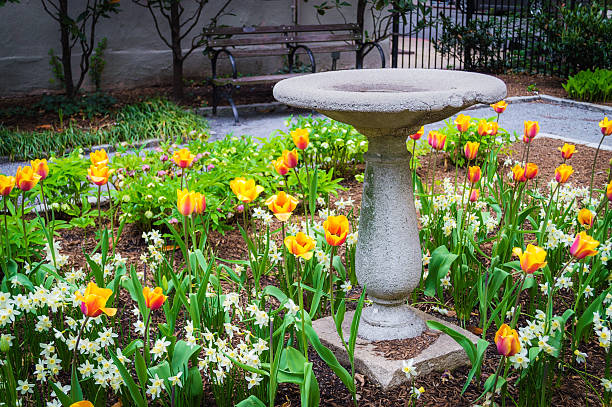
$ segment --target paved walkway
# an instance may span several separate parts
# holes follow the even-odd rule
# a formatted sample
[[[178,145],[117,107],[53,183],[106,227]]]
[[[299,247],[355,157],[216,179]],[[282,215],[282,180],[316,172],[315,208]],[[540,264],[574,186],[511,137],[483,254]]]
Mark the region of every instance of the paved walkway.
[[[506,111],[500,118],[500,126],[511,132],[515,132],[522,137],[524,120],[539,120],[541,136],[564,139],[569,142],[596,147],[601,135],[598,123],[606,115],[612,120],[612,109],[608,112],[593,110],[575,106],[553,103],[547,101],[540,100],[530,102],[510,103]],[[279,113],[247,113],[241,114],[241,125],[235,125],[232,116],[220,116],[208,118],[213,132],[211,141],[222,138],[227,134],[233,134],[237,136],[248,135],[254,138],[267,138],[278,130],[287,130],[285,123],[290,114],[286,112]],[[488,107],[473,107],[462,112],[473,117],[482,118],[491,117],[496,114]],[[30,163],[14,163],[0,162],[0,174],[7,174],[14,175],[18,166]],[[612,150],[612,136],[605,138],[602,148],[608,150]],[[444,125],[443,121],[425,126],[426,132],[439,128]]]

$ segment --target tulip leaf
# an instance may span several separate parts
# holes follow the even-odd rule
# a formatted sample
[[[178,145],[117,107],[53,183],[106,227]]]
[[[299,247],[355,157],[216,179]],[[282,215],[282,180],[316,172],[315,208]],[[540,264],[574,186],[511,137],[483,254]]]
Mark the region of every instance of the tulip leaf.
[[[333,266],[338,272],[340,277],[344,282],[346,279],[346,270],[342,261],[341,257],[336,255],[333,259]]]
[[[74,399],[73,399],[65,393],[63,391],[58,385],[52,382],[50,382],[50,386],[51,386],[56,395],[63,407],[69,407],[74,403],[75,403]]]
[[[77,400],[83,400],[83,395],[81,386],[79,381],[78,378],[76,367],[74,367],[71,371],[71,398]]]
[[[188,344],[185,341],[181,340],[176,343],[173,354],[172,359],[172,372],[175,374],[187,367],[189,360],[195,353],[199,352],[200,348],[199,346],[192,346]]]
[[[142,390],[143,388],[143,397],[146,397],[144,390],[146,388],[148,376],[147,371],[147,367],[144,358],[140,352],[136,352],[134,356],[134,361],[137,375],[140,385]]]
[[[429,273],[425,283],[425,288],[424,292],[427,296],[434,297],[438,291],[438,296],[442,298],[441,293],[440,280],[447,275],[453,262],[457,259],[457,255],[449,252],[446,246],[440,246],[432,252],[430,262],[428,267]]]
[[[142,396],[137,385],[132,377],[126,368],[121,361],[120,361],[112,350],[108,349],[108,351],[116,366],[119,372],[127,387],[131,397],[134,403],[137,407],[144,407],[148,405],[145,400]]]
[[[236,407],[267,407],[265,404],[254,395],[252,395],[245,399],[243,400],[237,404],[236,403]]]
[[[351,356],[351,360],[354,356],[355,347],[359,326],[362,310],[365,302],[366,290],[366,286],[364,285],[354,313],[353,318],[351,325],[351,330],[349,340],[349,355]]]
[[[332,313],[336,327],[337,332],[341,339],[344,340],[344,336],[342,328],[342,324],[344,320],[346,310],[346,306],[344,298],[337,306],[337,310],[335,314]]]
[[[577,321],[575,333],[574,338],[575,343],[578,344],[582,338],[584,333],[585,329],[591,325],[593,321],[593,313],[599,310],[606,295],[607,295],[608,291],[604,291],[604,292],[591,302],[589,306],[585,310],[582,315]]]

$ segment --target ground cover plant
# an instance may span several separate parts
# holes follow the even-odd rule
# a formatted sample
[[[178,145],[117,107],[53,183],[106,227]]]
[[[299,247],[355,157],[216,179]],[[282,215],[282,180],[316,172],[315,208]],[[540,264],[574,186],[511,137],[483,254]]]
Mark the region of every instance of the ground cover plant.
[[[2,281],[0,285],[0,380],[6,405],[140,405],[197,405],[207,402],[219,405],[274,406],[295,390],[298,404],[309,406],[322,405],[323,377],[315,374],[322,364],[341,383],[353,404],[368,404],[359,394],[361,379],[353,364],[357,327],[367,296],[355,277],[354,254],[359,231],[358,209],[349,195],[338,196],[342,178],[359,178],[368,141],[348,126],[326,120],[297,117],[290,122],[290,131],[260,142],[231,137],[210,144],[196,139],[183,146],[163,142],[156,151],[121,152],[110,157],[103,149],[84,157],[77,151],[64,158],[34,161],[13,176],[0,176],[2,203]],[[509,134],[502,129],[505,103],[495,104],[490,118],[476,119],[462,115],[438,131],[414,133],[406,147],[418,157],[412,164],[424,267],[420,288],[413,294],[413,301],[452,318],[482,336],[476,345],[436,324],[464,347],[474,366],[460,378],[476,404],[550,405],[554,393],[567,375],[578,376],[584,393],[607,405],[612,389],[609,364],[611,302],[610,275],[612,181],[593,181],[599,154],[595,153],[586,184],[572,188],[573,162],[582,150],[568,144],[559,150],[554,179],[542,178],[531,146],[539,131],[538,122],[526,121],[524,135]],[[324,315],[332,315],[351,363],[344,367],[319,340],[311,321]],[[400,403],[417,404],[427,397],[429,383],[417,375],[419,367],[410,359],[404,361],[404,373],[412,380]],[[84,227],[94,244],[69,253],[59,244],[63,236]],[[241,251],[232,255],[211,241],[221,233],[239,235]],[[127,256],[126,229],[142,233],[143,251]],[[518,160],[502,158],[517,137],[521,144]],[[356,309],[349,333],[341,331],[346,309]],[[436,165],[444,156],[451,177],[440,179]],[[606,118],[599,123],[602,138],[612,135],[612,123]],[[596,368],[588,362],[602,355],[606,364]],[[31,203],[50,209],[42,214],[31,211]]]

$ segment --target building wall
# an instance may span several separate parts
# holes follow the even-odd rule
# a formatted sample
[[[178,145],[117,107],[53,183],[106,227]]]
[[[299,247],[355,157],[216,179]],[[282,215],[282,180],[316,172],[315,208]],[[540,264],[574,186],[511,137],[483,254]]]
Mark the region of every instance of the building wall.
[[[61,54],[59,27],[57,22],[45,13],[40,0],[21,0],[20,4],[8,4],[0,9],[0,97],[6,96],[42,93],[59,89],[58,85],[50,82],[53,76],[49,62],[49,50],[54,48],[56,56]],[[148,11],[129,0],[121,0],[120,12],[109,19],[102,19],[97,27],[96,42],[105,36],[108,40],[108,46],[105,52],[106,65],[102,76],[102,87],[107,90],[134,87],[142,85],[169,84],[172,76],[172,53],[159,37]],[[292,22],[292,0],[233,0],[228,9],[233,15],[226,15],[220,20],[221,24],[233,26],[288,24]],[[239,72],[246,74],[263,74],[275,72],[283,66],[281,57],[242,58],[237,61]],[[203,79],[210,74],[210,61],[197,49],[185,60],[184,77],[192,79]],[[299,0],[298,11],[300,24],[318,23],[313,1]],[[205,8],[198,27],[192,33],[197,33],[217,11],[224,0],[211,0]],[[329,69],[331,62],[331,56],[319,54],[316,58],[318,71]],[[354,67],[354,53],[343,53],[339,67]],[[321,23],[339,23],[343,21],[338,14],[331,12],[321,18]],[[366,66],[380,67],[380,58],[372,53],[366,60]],[[78,45],[74,49],[73,68],[74,76],[78,75],[79,49]],[[345,9],[345,16],[349,22],[355,22],[355,7]],[[69,4],[77,9],[85,0],[71,0]],[[229,64],[221,63],[221,71],[229,72]],[[89,76],[85,83],[85,89],[91,89]],[[167,29],[162,26],[162,31],[167,35]],[[356,4],[356,0],[349,0],[349,3]]]

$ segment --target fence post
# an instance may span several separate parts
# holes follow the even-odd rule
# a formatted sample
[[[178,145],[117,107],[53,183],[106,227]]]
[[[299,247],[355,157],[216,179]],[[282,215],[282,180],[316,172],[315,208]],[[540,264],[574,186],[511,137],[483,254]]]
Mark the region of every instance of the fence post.
[[[472,19],[472,17],[475,12],[475,0],[464,0],[466,5],[465,10],[465,26],[467,27]],[[464,70],[468,71],[472,70],[472,53],[471,44],[467,43],[464,46]],[[458,4],[463,0],[457,0]]]
[[[391,68],[398,68],[399,39],[399,13],[394,11],[392,18],[392,38],[391,61]]]

